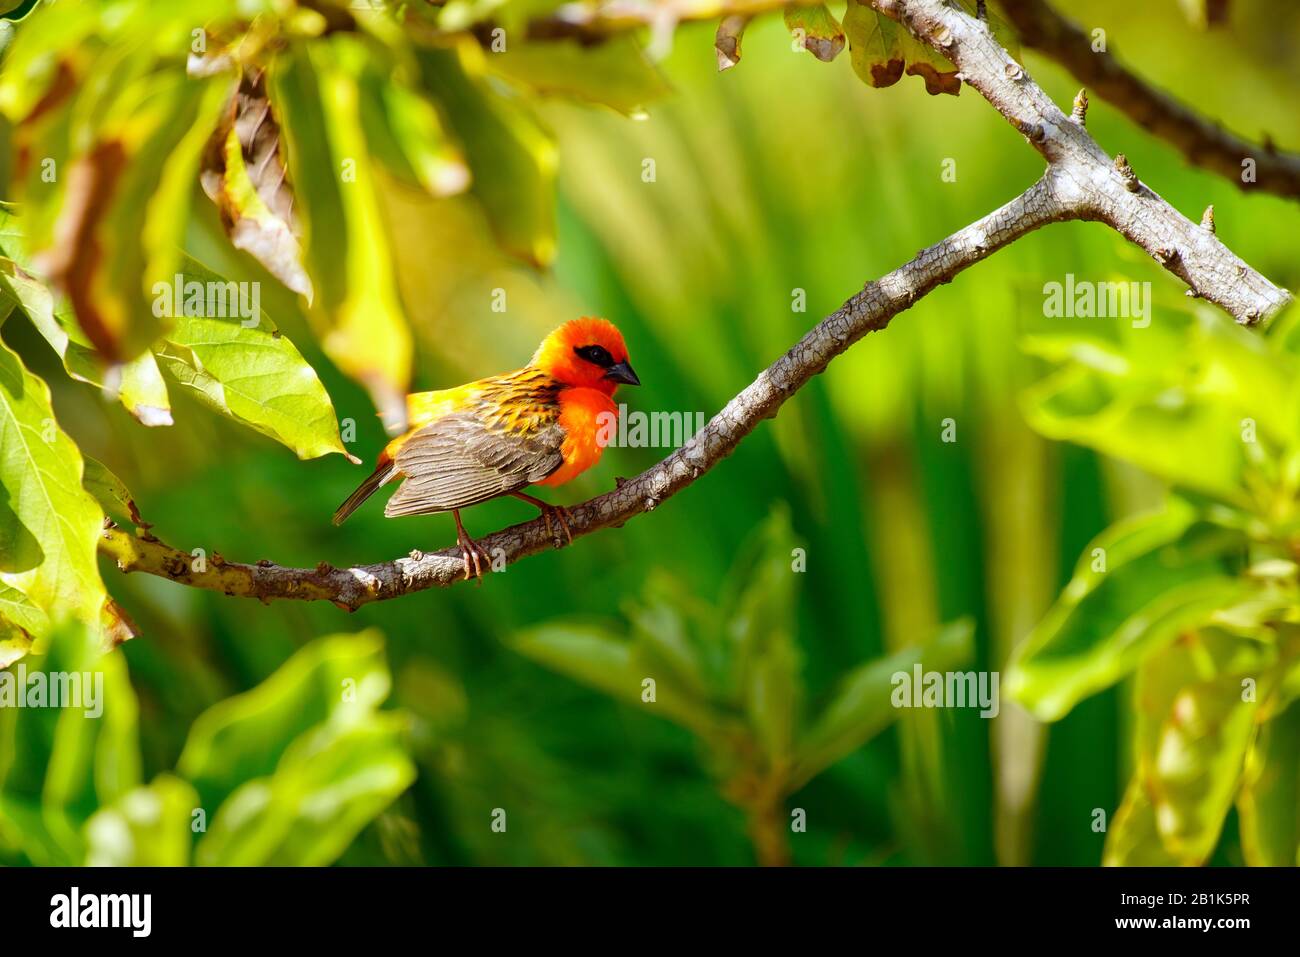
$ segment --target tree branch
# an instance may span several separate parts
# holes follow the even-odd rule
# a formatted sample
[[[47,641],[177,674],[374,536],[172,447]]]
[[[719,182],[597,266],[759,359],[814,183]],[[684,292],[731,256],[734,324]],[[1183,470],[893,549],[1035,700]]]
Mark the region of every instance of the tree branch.
[[[939,285],[1023,235],[1050,222],[1083,217],[1074,188],[1050,170],[1047,176],[1009,203],[917,255],[914,259],[860,291],[818,324],[731,401],[692,439],[654,466],[611,491],[569,509],[574,540],[606,527],[617,527],[684,490],[731,453],[762,420],[774,417],[782,405],[832,360],[869,332],[884,328],[890,320]],[[339,569],[323,563],[313,569],[227,562],[214,554],[200,572],[193,557],[156,539],[151,533],[133,534],[112,525],[105,529],[99,549],[125,572],[143,572],[201,588],[268,601],[275,599],[328,600],[348,610],[429,588],[449,586],[463,579],[464,567],[458,547],[376,564]],[[541,518],[497,532],[479,540],[498,569],[554,545]]]
[[[1288,198],[1300,198],[1300,155],[1277,150],[1271,143],[1256,144],[1238,136],[1202,116],[1172,96],[1152,86],[1126,68],[1109,52],[1095,52],[1089,36],[1079,27],[1061,15],[1044,0],[1001,0],[1001,7],[1023,43],[1060,63],[1085,85],[1121,110],[1134,122],[1175,146],[1191,162],[1221,175],[1244,191],[1263,190]],[[1242,180],[1243,160],[1255,159],[1255,183]]]
[[[725,406],[696,436],[653,467],[611,491],[570,509],[574,539],[606,527],[617,527],[685,489],[732,452],[763,419],[774,417],[784,403],[832,360],[869,332],[881,329],[920,298],[995,251],[1047,223],[1078,219],[1103,221],[1141,247],[1190,286],[1193,293],[1221,306],[1243,322],[1256,322],[1289,302],[1290,296],[1249,267],[1215,238],[1211,216],[1201,225],[1193,224],[1139,182],[1121,155],[1113,162],[1085,130],[1087,100],[1081,92],[1072,117],[1067,117],[993,38],[985,23],[940,0],[875,0],[877,8],[898,20],[956,64],[963,78],[1020,130],[1049,163],[1044,176],[1021,196],[931,247],[880,280],[871,282],[815,327]],[[312,569],[228,562],[215,555],[200,569],[189,554],[168,546],[146,531],[134,535],[109,524],[99,547],[125,572],[141,571],[197,587],[261,599],[329,600],[346,609],[434,587],[445,587],[463,579],[464,567],[458,547],[344,570],[323,563]],[[491,534],[480,541],[499,570],[554,543],[541,518]]]
[[[1289,302],[1291,297],[1245,263],[1218,240],[1212,229],[1191,222],[1135,177],[1121,153],[1113,161],[1085,130],[1086,95],[1082,99],[1075,118],[1067,117],[996,40],[985,23],[942,0],[875,0],[876,8],[901,22],[915,35],[955,63],[963,80],[987,99],[1046,159],[1064,183],[1072,184],[1077,195],[1071,198],[1084,207],[1084,218],[1107,223],[1188,284],[1192,294],[1219,305],[1242,323],[1252,324],[1275,313]]]

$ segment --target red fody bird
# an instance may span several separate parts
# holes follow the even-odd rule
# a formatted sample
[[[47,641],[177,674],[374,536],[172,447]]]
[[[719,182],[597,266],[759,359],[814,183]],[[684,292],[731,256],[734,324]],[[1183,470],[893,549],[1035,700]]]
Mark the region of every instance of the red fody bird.
[[[386,518],[452,511],[465,564],[465,577],[482,577],[487,554],[467,535],[458,510],[508,494],[540,508],[551,531],[553,517],[571,541],[567,510],[521,492],[528,485],[561,486],[597,463],[604,449],[598,434],[618,417],[613,395],[620,384],[638,385],[621,332],[608,320],[584,317],[566,323],[547,335],[526,367],[445,390],[417,393],[406,397],[410,430],[390,442],[380,454],[375,471],[342,503],[332,519],[337,526],[379,488],[398,477],[404,481],[385,506]]]

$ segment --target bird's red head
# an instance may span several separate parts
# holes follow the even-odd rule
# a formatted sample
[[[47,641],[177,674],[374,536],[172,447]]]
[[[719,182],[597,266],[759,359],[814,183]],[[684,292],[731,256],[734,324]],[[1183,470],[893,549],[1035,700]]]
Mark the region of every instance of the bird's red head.
[[[585,317],[564,323],[545,338],[530,363],[568,386],[594,388],[612,396],[619,384],[640,385],[639,380],[629,364],[627,350],[622,335],[612,323],[600,318]]]

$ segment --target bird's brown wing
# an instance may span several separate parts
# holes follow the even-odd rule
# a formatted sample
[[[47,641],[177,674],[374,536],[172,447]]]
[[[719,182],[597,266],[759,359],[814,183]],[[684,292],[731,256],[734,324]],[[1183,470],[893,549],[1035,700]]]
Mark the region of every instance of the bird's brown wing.
[[[546,477],[562,465],[561,446],[566,435],[558,422],[558,406],[551,403],[531,405],[523,416],[486,416],[476,410],[444,416],[414,434],[399,450],[394,464],[405,480],[384,508],[386,517],[428,514],[467,507],[515,491]]]

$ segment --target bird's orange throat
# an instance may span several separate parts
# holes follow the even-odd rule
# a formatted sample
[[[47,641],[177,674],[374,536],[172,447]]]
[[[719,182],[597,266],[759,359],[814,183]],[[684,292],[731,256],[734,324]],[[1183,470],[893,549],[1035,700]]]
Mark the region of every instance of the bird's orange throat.
[[[560,468],[536,484],[551,486],[559,486],[571,480],[599,462],[604,449],[600,436],[610,434],[617,421],[618,410],[611,396],[612,390],[584,387],[562,389],[558,396],[560,407],[559,423],[566,434],[561,450],[563,462]]]

